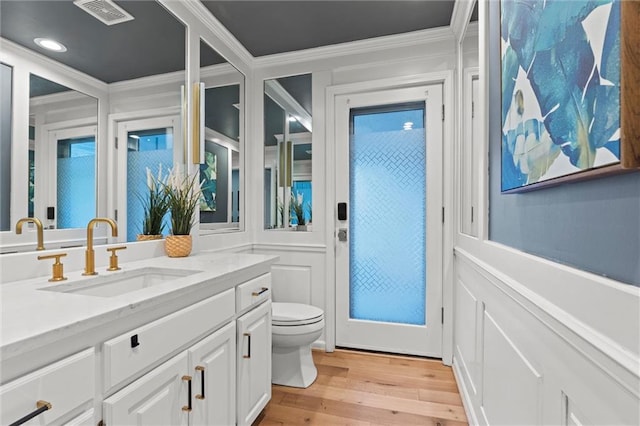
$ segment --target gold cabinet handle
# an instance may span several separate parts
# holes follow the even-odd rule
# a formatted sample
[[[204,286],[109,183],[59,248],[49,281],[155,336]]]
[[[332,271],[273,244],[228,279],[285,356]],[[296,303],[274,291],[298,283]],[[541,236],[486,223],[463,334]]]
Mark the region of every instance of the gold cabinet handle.
[[[270,289],[267,287],[262,287],[260,291],[256,292],[252,292],[252,296],[256,297],[261,295]]]
[[[107,248],[107,251],[112,253],[111,254],[109,260],[109,266],[106,271],[116,271],[121,269],[118,265],[118,257],[116,253],[116,252],[120,250],[124,250],[128,247],[124,246],[121,246],[117,247]]]
[[[187,375],[186,375],[182,377],[182,381],[187,381],[188,385],[188,405],[182,407],[182,411],[191,412],[192,410],[192,377]]]
[[[52,408],[52,403],[42,400],[36,401],[36,410],[30,413],[16,421],[9,426],[17,426],[21,425],[25,423],[31,419]]]
[[[201,393],[196,395],[195,394],[195,398],[199,400],[204,400],[205,398],[205,367],[203,366],[197,366],[196,365],[195,370],[200,372],[201,374]]]
[[[64,275],[63,269],[63,265],[60,261],[60,258],[68,255],[65,253],[60,253],[56,254],[38,256],[37,259],[39,260],[56,259],[52,266],[52,277],[47,281],[51,282],[55,282],[62,281],[68,279]]]

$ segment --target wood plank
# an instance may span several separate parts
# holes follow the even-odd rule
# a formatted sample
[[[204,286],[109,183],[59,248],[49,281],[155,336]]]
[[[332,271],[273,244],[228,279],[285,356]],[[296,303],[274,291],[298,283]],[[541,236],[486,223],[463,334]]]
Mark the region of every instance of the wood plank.
[[[255,422],[253,426],[292,425],[356,425],[360,426],[391,425],[413,425],[456,426],[466,425],[467,421],[458,390],[451,368],[431,359],[354,351],[339,350],[333,353],[314,351],[313,355],[318,371],[318,378],[308,389],[302,389],[273,385],[272,390],[272,399]]]
[[[356,369],[365,369],[372,372],[387,372],[391,371],[395,374],[400,376],[430,378],[454,382],[455,380],[451,370],[435,370],[431,368],[425,362],[421,365],[405,365],[399,364],[393,365],[389,364],[369,363],[365,361],[326,356],[326,355],[313,356],[316,364],[320,364],[332,366],[349,368],[349,370]]]
[[[455,406],[427,401],[419,401],[373,394],[366,392],[348,390],[317,384],[305,389],[294,388],[286,387],[281,387],[282,391],[287,393],[301,395],[323,398],[355,404],[364,405],[368,407],[378,408],[393,407],[397,411],[429,417],[434,417],[458,421],[465,421],[465,415],[464,410],[459,406]]]
[[[290,394],[289,397],[283,399],[283,405],[299,408],[309,411],[320,412],[327,411],[340,418],[352,420],[358,420],[368,422],[377,422],[377,424],[412,425],[461,425],[466,423],[454,422],[447,419],[443,419],[420,415],[404,412],[395,408],[384,408],[368,406],[365,402],[361,403],[347,402],[333,399],[301,394]]]

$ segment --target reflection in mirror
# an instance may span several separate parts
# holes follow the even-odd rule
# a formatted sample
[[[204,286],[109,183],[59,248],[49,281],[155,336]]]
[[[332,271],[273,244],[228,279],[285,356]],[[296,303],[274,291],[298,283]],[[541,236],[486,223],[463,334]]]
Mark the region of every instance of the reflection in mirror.
[[[312,74],[305,74],[264,81],[264,143],[265,147],[264,182],[265,205],[264,218],[264,229],[285,229],[308,230],[312,219]]]
[[[203,162],[200,166],[200,179],[203,196],[200,205],[200,231],[216,229],[238,229],[241,215],[240,196],[241,191],[240,184],[241,179],[240,156],[244,126],[244,76],[219,55],[205,42],[201,40],[200,47],[200,80],[205,84],[204,97],[204,155]]]
[[[11,133],[12,111],[12,92],[13,68],[3,63],[0,63],[0,151],[3,155],[0,155],[0,231],[7,231],[11,228],[10,215],[11,174]]]
[[[480,213],[478,209],[479,197],[479,163],[482,144],[480,127],[481,111],[476,106],[480,105],[479,98],[479,42],[477,21],[478,17],[478,6],[477,1],[472,11],[469,22],[459,44],[458,54],[462,56],[459,63],[462,67],[461,73],[462,79],[462,101],[460,157],[461,165],[461,197],[460,220],[461,232],[473,236],[478,236],[478,217]]]
[[[83,228],[96,214],[96,148],[98,101],[94,98],[36,75],[30,73],[29,132],[29,169],[28,196],[28,217],[38,217],[48,229]]]
[[[169,128],[173,133],[173,157],[167,166],[184,162],[181,119],[181,88],[185,83],[185,50],[186,26],[157,1],[115,1],[116,5],[133,19],[107,22],[112,17],[91,9],[91,2],[53,1],[30,1],[0,2],[0,34],[3,44],[2,61],[13,68],[13,83],[30,80],[33,91],[39,74],[74,89],[78,88],[100,99],[100,118],[116,115],[113,129],[99,128],[101,137],[112,131],[119,135],[120,128],[132,131],[131,123],[141,118],[169,117],[169,124],[162,123],[148,129]],[[125,238],[131,229],[140,231],[141,216],[127,220],[127,195],[136,192],[127,181],[128,173],[133,180],[140,169],[146,177],[146,167],[158,171],[158,162],[139,163],[127,162],[127,155],[119,155],[126,150],[114,148],[114,141],[87,139],[89,135],[79,127],[89,126],[88,112],[96,116],[96,102],[77,119],[69,116],[76,106],[70,104],[74,91],[62,86],[66,90],[53,94],[34,93],[29,112],[29,145],[30,167],[26,159],[10,165],[22,169],[18,175],[32,178],[10,183],[15,195],[33,191],[28,206],[10,206],[2,201],[2,208],[19,215],[10,219],[3,235],[0,250],[29,250],[25,235],[14,241],[12,229],[17,218],[33,214],[44,222],[46,227],[65,228],[78,226],[77,228],[44,233],[48,248],[64,245],[84,244],[87,221],[80,218],[66,218],[65,213],[85,210],[72,195],[80,181],[72,178],[68,187],[62,173],[66,165],[93,161],[92,177],[83,179],[92,190],[91,196],[82,198],[94,208],[91,217],[101,215],[117,218],[120,230],[120,239]],[[49,51],[34,43],[34,38],[45,36],[53,38],[67,47],[64,53]],[[11,119],[15,123],[27,123],[27,116],[13,102]],[[108,242],[102,229],[99,225],[95,245]],[[139,149],[132,143],[126,143],[131,152],[150,151],[146,145]],[[25,136],[24,141],[13,140],[9,142],[14,148],[28,144]],[[65,111],[45,111],[45,108],[55,108],[56,98]],[[115,159],[113,169],[107,170],[107,155]],[[81,120],[61,127],[52,123]],[[111,201],[107,195],[116,192],[116,200]],[[15,96],[28,96],[24,90]],[[129,141],[126,133],[120,141]],[[87,149],[93,144],[94,155]],[[2,142],[6,139],[3,125]],[[8,185],[2,177],[2,185]]]

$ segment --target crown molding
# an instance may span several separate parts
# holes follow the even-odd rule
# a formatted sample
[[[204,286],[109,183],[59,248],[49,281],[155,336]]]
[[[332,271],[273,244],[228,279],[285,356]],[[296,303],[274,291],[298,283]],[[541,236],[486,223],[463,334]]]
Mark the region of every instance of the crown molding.
[[[464,35],[467,26],[474,6],[477,0],[455,0],[453,10],[449,27],[455,36],[457,40],[461,40]]]
[[[183,2],[184,6],[196,17],[227,47],[251,68],[253,68],[255,59],[249,52],[228,30],[199,0],[188,0]],[[230,60],[225,57],[228,62]]]
[[[393,35],[372,38],[350,42],[318,47],[314,48],[276,54],[259,57],[254,59],[254,64],[257,68],[275,65],[285,65],[289,63],[293,63],[358,54],[363,54],[382,50],[393,49],[415,46],[418,44],[426,44],[454,40],[454,36],[449,27],[440,27],[438,28],[428,29]]]
[[[177,84],[184,85],[186,79],[184,70],[149,76],[123,81],[116,82],[109,84],[109,93],[117,93],[130,90],[160,86],[170,84]]]

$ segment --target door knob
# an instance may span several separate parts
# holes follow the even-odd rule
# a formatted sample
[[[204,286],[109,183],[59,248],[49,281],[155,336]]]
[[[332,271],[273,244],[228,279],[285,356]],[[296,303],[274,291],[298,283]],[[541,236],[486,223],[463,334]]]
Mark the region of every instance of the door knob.
[[[347,240],[347,228],[340,228],[338,231],[338,240],[342,242],[346,242]]]

